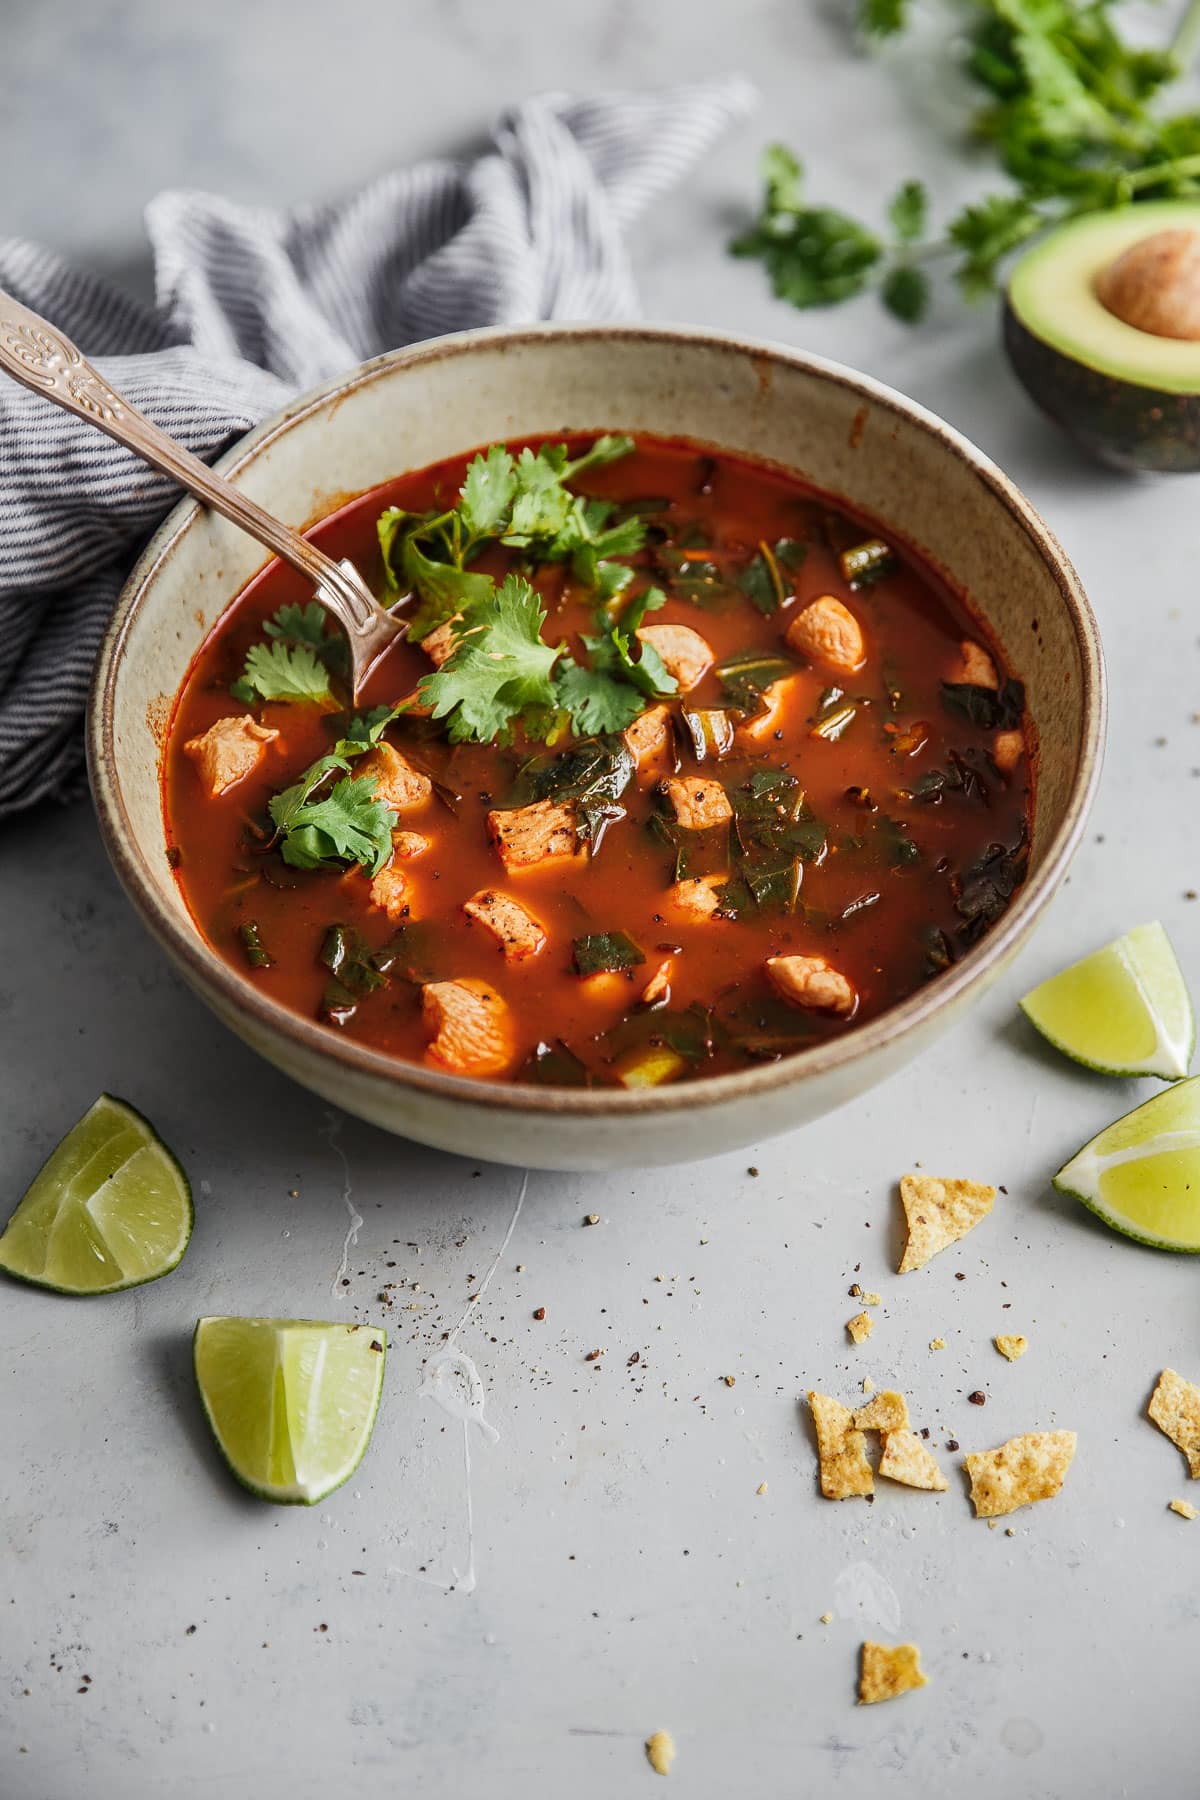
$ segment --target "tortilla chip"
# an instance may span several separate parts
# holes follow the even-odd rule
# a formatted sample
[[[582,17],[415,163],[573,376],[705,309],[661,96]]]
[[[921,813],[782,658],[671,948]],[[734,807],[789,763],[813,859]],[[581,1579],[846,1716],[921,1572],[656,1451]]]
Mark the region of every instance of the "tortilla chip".
[[[929,1347],[931,1351],[946,1349],[946,1340],[940,1336],[930,1340]]]
[[[997,1191],[994,1187],[960,1179],[945,1179],[909,1174],[901,1178],[900,1191],[909,1233],[899,1272],[904,1273],[920,1268],[934,1255],[961,1238],[990,1212]]]
[[[1200,1478],[1200,1390],[1169,1368],[1162,1371],[1148,1407],[1148,1416],[1185,1454],[1193,1480]]]
[[[913,1643],[889,1647],[869,1640],[862,1644],[858,1699],[860,1704],[870,1704],[893,1699],[901,1694],[927,1685],[927,1678],[920,1669],[919,1650]]]
[[[874,1430],[889,1432],[907,1429],[910,1422],[905,1397],[897,1391],[882,1390],[868,1404],[853,1413],[853,1425],[861,1431]]]
[[[868,1313],[863,1311],[847,1322],[846,1330],[855,1344],[861,1344],[869,1337],[874,1327],[874,1322]]]
[[[888,1431],[884,1436],[882,1453],[878,1473],[893,1481],[915,1488],[931,1491],[946,1491],[948,1483],[932,1454],[915,1432],[905,1429]]]
[[[865,1436],[861,1430],[854,1429],[852,1412],[835,1399],[811,1390],[808,1395],[817,1434],[822,1494],[827,1498],[836,1499],[871,1494],[873,1490],[873,1475],[865,1454]]]
[[[668,1775],[676,1753],[676,1746],[670,1733],[664,1730],[658,1730],[645,1741],[645,1753],[652,1769],[658,1774],[664,1776]]]
[[[1073,1430],[1026,1434],[1012,1439],[994,1450],[966,1455],[964,1460],[971,1482],[971,1496],[977,1517],[990,1518],[1010,1513],[1021,1506],[1054,1497],[1059,1492],[1074,1455],[1077,1439]]]
[[[1027,1337],[1019,1334],[1001,1334],[994,1338],[995,1347],[1007,1359],[1012,1362],[1024,1355],[1029,1346]]]
[[[1200,1509],[1186,1500],[1180,1499],[1173,1499],[1169,1504],[1169,1510],[1188,1520],[1194,1519],[1200,1515]]]

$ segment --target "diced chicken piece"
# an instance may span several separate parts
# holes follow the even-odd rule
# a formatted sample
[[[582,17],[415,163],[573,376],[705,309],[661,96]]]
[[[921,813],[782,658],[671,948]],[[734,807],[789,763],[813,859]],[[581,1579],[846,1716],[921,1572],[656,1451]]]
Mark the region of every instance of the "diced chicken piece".
[[[393,853],[394,857],[405,860],[414,858],[424,853],[430,846],[430,839],[419,833],[397,829],[392,832]]]
[[[666,706],[660,705],[650,708],[628,726],[622,734],[623,741],[639,770],[648,766],[658,766],[666,759],[671,743],[670,713]]]
[[[710,919],[719,911],[721,890],[728,884],[728,875],[720,874],[687,879],[676,882],[669,890],[666,897],[666,905],[673,914],[686,922],[695,923]]]
[[[493,811],[488,814],[488,826],[495,846],[508,872],[519,871],[576,858],[586,860],[586,846],[580,846],[577,836],[575,810],[570,806],[546,800],[515,809]]]
[[[688,692],[698,684],[713,663],[713,653],[707,641],[690,627],[672,624],[641,627],[636,634],[642,643],[650,646],[657,652],[668,672],[676,681],[680,692]]]
[[[769,981],[787,1001],[810,1010],[828,1012],[840,1017],[850,1017],[857,1007],[857,994],[852,984],[822,956],[792,954],[771,957],[766,960],[765,968]]]
[[[993,741],[992,758],[997,768],[1004,774],[1012,773],[1019,764],[1024,754],[1025,747],[1023,734],[1018,728],[997,732]]]
[[[770,684],[763,692],[764,710],[755,716],[740,723],[735,730],[735,744],[755,746],[766,743],[781,726],[788,698],[794,686],[794,677],[784,677]]]
[[[427,983],[422,990],[423,1020],[431,1035],[425,1056],[431,1062],[459,1074],[481,1076],[501,1073],[510,1065],[514,1052],[511,1017],[505,1003],[488,982],[470,978]]]
[[[410,914],[411,907],[410,884],[407,876],[393,863],[386,867],[373,877],[370,890],[371,904],[385,911],[392,922],[398,922]]]
[[[506,961],[520,961],[536,955],[546,944],[546,934],[542,926],[518,901],[493,889],[482,889],[464,903],[463,912],[476,921],[495,938]]]
[[[855,616],[842,602],[832,595],[822,595],[808,605],[793,619],[786,632],[786,641],[796,651],[810,660],[824,665],[840,673],[851,674],[861,668],[865,660],[865,646],[861,628]]]
[[[641,1000],[643,1004],[650,1005],[661,1001],[665,1002],[670,1000],[670,981],[673,970],[673,958],[667,957],[659,963],[642,991]]]
[[[677,777],[665,779],[662,787],[674,810],[678,824],[686,830],[706,830],[728,822],[733,816],[731,805],[724,790],[715,780],[699,777]]]
[[[461,614],[455,614],[420,641],[420,647],[428,656],[439,669],[455,650],[456,627],[461,618]]]
[[[395,811],[402,812],[424,804],[432,796],[432,783],[428,777],[416,769],[390,744],[381,741],[357,762],[354,771],[355,779],[373,777],[375,781],[375,797],[383,801]]]
[[[953,678],[956,682],[997,690],[1000,685],[998,673],[991,655],[978,643],[967,640],[962,642],[960,664]]]
[[[213,797],[217,797],[243,779],[258,766],[266,745],[279,737],[279,732],[261,727],[250,714],[219,719],[204,733],[187,741],[184,746],[185,754],[194,761]]]

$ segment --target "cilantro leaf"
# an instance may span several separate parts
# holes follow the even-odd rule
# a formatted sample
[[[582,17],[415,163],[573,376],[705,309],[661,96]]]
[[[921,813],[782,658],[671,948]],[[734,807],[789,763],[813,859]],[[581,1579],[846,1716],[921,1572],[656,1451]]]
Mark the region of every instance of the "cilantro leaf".
[[[515,465],[511,454],[501,445],[493,445],[484,453],[475,457],[469,467],[460,492],[460,510],[466,530],[473,536],[484,537],[495,533],[509,513],[516,489]]]
[[[881,298],[886,308],[905,323],[917,323],[928,309],[930,294],[928,278],[924,271],[909,264],[901,263],[894,266],[885,278],[881,288]]]
[[[524,547],[540,537],[553,538],[562,531],[571,512],[573,497],[561,483],[567,460],[562,446],[545,445],[536,453],[526,446],[516,463],[516,488],[509,528],[503,541],[513,547]]]
[[[857,221],[834,209],[802,204],[802,165],[783,146],[770,146],[761,165],[766,191],[759,221],[730,245],[733,255],[760,257],[766,266],[775,294],[800,309],[829,304],[862,292],[884,252],[880,239]]]
[[[283,605],[272,618],[264,623],[263,630],[268,637],[297,645],[305,645],[322,655],[330,641],[327,635],[329,616],[319,602],[315,600],[302,607],[295,604]]]
[[[550,675],[561,649],[545,644],[540,635],[546,616],[532,587],[521,576],[511,575],[486,598],[465,605],[453,652],[438,671],[422,679],[418,695],[436,719],[447,719],[450,741],[510,742],[513,726],[525,716],[556,707],[556,694]]]
[[[950,239],[964,256],[956,273],[959,283],[967,297],[977,297],[990,291],[995,284],[997,266],[1004,255],[1034,234],[1042,225],[1041,217],[1021,194],[994,194],[963,210],[949,228]]]
[[[907,0],[859,0],[858,16],[860,28],[869,35],[882,37],[897,34],[906,24]]]
[[[908,180],[899,188],[889,204],[888,219],[899,242],[903,244],[911,244],[920,240],[925,233],[928,205],[926,189],[920,181]]]
[[[431,559],[419,548],[415,536],[404,537],[401,553],[402,568],[408,586],[417,592],[422,603],[411,613],[408,635],[411,642],[418,642],[456,614],[472,604],[486,601],[495,587],[490,575],[466,570]]]
[[[374,875],[386,865],[392,853],[392,832],[399,816],[375,795],[375,779],[371,776],[353,778],[347,775],[337,782],[324,798],[300,802],[292,808],[280,851],[285,863],[303,869],[327,868],[345,862],[358,862]]]
[[[643,696],[637,688],[602,668],[586,668],[571,660],[556,674],[555,687],[559,705],[570,714],[572,729],[579,736],[608,734],[622,731],[640,715],[646,705]]]
[[[230,688],[235,697],[249,705],[256,699],[298,701],[318,703],[331,699],[328,670],[307,645],[290,646],[278,641],[269,645],[253,645],[247,653],[244,674]]]

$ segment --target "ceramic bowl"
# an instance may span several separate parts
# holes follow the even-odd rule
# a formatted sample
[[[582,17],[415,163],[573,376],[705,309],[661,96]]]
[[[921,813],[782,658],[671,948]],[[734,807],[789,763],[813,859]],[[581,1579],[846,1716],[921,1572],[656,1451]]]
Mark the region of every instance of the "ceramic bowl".
[[[656,1090],[560,1090],[484,1083],[392,1060],[274,1004],[203,943],[185,907],[167,860],[159,770],[173,698],[214,621],[267,559],[259,545],[191,500],[178,506],[151,541],[123,591],[97,665],[88,729],[92,786],[108,852],[136,908],[188,981],[221,1019],[266,1059],[336,1105],[401,1135],[478,1158],[542,1168],[585,1169],[677,1162],[728,1150],[795,1128],[854,1097],[913,1057],[979,996],[1012,958],[1061,881],[1083,830],[1098,778],[1104,719],[1103,667],[1096,626],[1073,568],[1037,514],[998,469],[940,420],[882,385],[838,365],[773,346],[677,328],[581,326],[477,331],[387,355],[321,387],[242,440],[217,466],[283,520],[304,528],[356,494],[399,474],[495,440],[572,431],[639,430],[772,461],[869,515],[944,575],[1001,644],[1008,664],[1025,682],[1035,737],[1036,806],[1029,877],[1002,920],[959,964],[869,1024],[773,1064]]]

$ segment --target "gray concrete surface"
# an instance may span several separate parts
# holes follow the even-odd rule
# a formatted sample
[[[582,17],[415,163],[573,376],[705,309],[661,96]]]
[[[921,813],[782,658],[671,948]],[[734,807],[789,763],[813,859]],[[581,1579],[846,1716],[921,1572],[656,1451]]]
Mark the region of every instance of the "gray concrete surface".
[[[1112,727],[1104,789],[1085,848],[1036,940],[989,999],[940,1046],[848,1112],[750,1153],[644,1177],[521,1176],[413,1148],[334,1114],[254,1060],[183,991],[117,891],[87,806],[30,818],[0,833],[0,1162],[6,1206],[101,1087],[149,1112],[192,1171],[197,1231],[180,1271],[148,1290],[84,1305],[9,1286],[0,1295],[0,1794],[7,1800],[308,1800],[375,1795],[624,1797],[655,1788],[641,1741],[666,1726],[679,1746],[670,1791],[699,1800],[735,1795],[1076,1800],[1191,1792],[1200,1625],[1200,1530],[1165,1511],[1188,1488],[1182,1457],[1141,1415],[1164,1362],[1200,1379],[1197,1267],[1113,1240],[1047,1185],[1064,1156],[1152,1085],[1104,1082],[1053,1058],[1017,1020],[1015,999],[1037,979],[1134,922],[1162,917],[1200,984],[1200,636],[1197,484],[1127,482],[1085,465],[1035,417],[996,353],[994,315],[944,302],[931,326],[911,335],[868,304],[806,317],[771,302],[757,272],[722,255],[764,138],[783,134],[808,154],[821,193],[868,210],[901,171],[936,175],[948,203],[978,177],[941,155],[931,129],[954,95],[918,40],[893,79],[853,55],[837,3],[565,3],[404,5],[214,0],[204,7],[54,1],[4,12],[0,146],[25,172],[0,194],[0,222],[145,284],[138,213],[158,186],[187,182],[274,201],[331,193],[394,162],[477,139],[499,100],[541,87],[641,83],[737,65],[761,85],[761,112],[637,233],[636,250],[649,314],[744,329],[841,356],[915,394],[973,437],[1021,481],[1075,558],[1100,616],[1113,677]],[[233,1487],[218,1465],[190,1387],[189,1330],[208,1311],[378,1318],[381,1284],[399,1280],[386,1392],[370,1456],[350,1485],[314,1511],[266,1509]],[[800,1395],[812,1383],[849,1396],[863,1375],[904,1388],[952,1477],[942,1497],[887,1487],[871,1505],[820,1501]],[[1080,1450],[1062,1497],[993,1531],[973,1519],[947,1438],[978,1449],[1024,1429],[1076,1428]],[[914,1162],[1005,1184],[991,1221],[919,1276],[895,1279],[895,1175]],[[495,1444],[423,1393],[424,1365],[492,1266],[494,1278],[454,1344],[479,1367]],[[931,1686],[886,1708],[854,1707],[856,1650],[864,1634],[919,1642]],[[874,1339],[853,1351],[843,1332],[852,1279],[884,1294]],[[1001,1329],[1027,1332],[1032,1349],[1010,1368],[989,1343]]]

